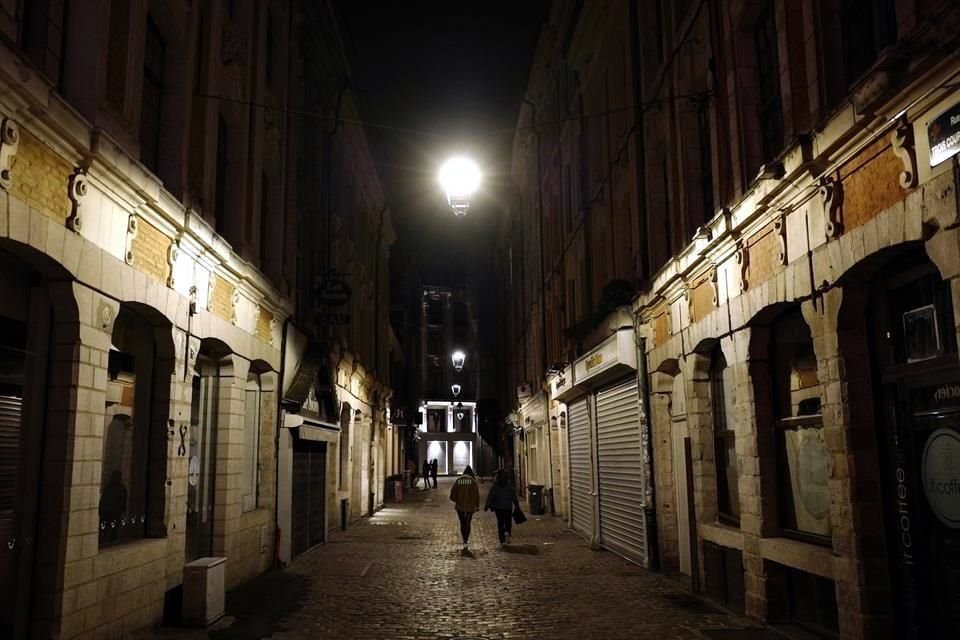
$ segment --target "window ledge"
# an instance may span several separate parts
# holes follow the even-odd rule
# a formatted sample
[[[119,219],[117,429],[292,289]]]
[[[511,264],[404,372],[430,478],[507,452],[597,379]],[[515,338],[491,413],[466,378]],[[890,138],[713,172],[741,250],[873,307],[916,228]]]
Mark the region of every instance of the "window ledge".
[[[832,549],[818,545],[781,537],[774,538],[761,538],[760,543],[760,549],[761,557],[779,564],[833,580],[837,570],[837,563],[840,558]]]
[[[701,523],[699,526],[702,539],[724,547],[736,549],[743,551],[743,536],[742,532],[739,528],[718,522],[716,523]]]

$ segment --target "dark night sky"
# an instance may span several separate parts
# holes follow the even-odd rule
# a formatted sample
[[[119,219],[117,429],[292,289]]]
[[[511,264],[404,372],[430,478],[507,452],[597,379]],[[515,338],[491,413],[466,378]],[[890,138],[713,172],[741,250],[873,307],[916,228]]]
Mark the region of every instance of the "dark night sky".
[[[388,2],[336,0],[353,72],[353,83],[365,120],[390,126],[419,130],[434,136],[368,127],[368,133],[400,239],[392,252],[398,263],[416,255],[423,278],[434,280],[445,272],[458,279],[459,264],[474,272],[490,272],[483,262],[490,257],[495,205],[502,196],[500,186],[509,182],[510,150],[520,103],[527,82],[531,57],[549,7],[549,0],[484,0],[469,2],[411,0]],[[453,217],[435,180],[440,163],[455,151],[475,158],[484,173],[483,192],[464,220]]]

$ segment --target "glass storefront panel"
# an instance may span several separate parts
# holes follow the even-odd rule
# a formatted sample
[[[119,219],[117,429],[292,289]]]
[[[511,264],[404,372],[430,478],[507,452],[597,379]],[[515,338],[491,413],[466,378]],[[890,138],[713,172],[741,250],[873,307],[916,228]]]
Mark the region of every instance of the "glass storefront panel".
[[[472,465],[472,442],[453,442],[453,451],[452,472],[455,474],[462,474],[467,465]]]
[[[438,475],[448,475],[447,452],[447,443],[440,441],[430,441],[427,446],[427,452],[426,459],[429,461],[438,460]]]

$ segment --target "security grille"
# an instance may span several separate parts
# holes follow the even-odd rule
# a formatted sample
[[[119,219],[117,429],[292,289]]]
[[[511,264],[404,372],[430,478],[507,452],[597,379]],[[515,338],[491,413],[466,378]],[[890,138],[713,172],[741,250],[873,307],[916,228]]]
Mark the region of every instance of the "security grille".
[[[573,529],[588,538],[592,536],[593,520],[592,484],[589,415],[587,401],[583,399],[570,404],[568,427],[570,479],[571,485],[571,522]]]
[[[647,562],[645,521],[643,503],[643,465],[639,421],[637,381],[632,379],[600,391],[597,395],[597,437],[598,481],[600,512],[600,541],[606,547],[645,566]]]

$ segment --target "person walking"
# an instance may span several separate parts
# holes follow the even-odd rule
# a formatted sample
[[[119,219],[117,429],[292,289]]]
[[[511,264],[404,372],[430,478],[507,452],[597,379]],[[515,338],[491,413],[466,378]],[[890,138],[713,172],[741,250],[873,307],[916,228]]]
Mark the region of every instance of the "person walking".
[[[490,489],[485,502],[485,511],[494,511],[497,519],[497,529],[498,537],[501,548],[510,541],[512,526],[512,517],[514,509],[519,507],[519,501],[514,487],[509,481],[509,476],[506,470],[500,468],[495,475],[494,482]]]
[[[460,530],[463,541],[461,553],[465,555],[469,553],[468,543],[473,515],[479,508],[479,491],[472,467],[468,465],[461,476],[457,478],[451,489],[450,500],[454,502],[460,525]]]
[[[422,469],[421,473],[423,477],[424,483],[424,489],[430,489],[430,477],[431,465],[429,461],[425,459],[422,465]]]
[[[438,471],[438,459],[435,458],[431,463],[430,471],[430,475],[432,479],[433,487],[435,490],[438,485],[437,479]]]

